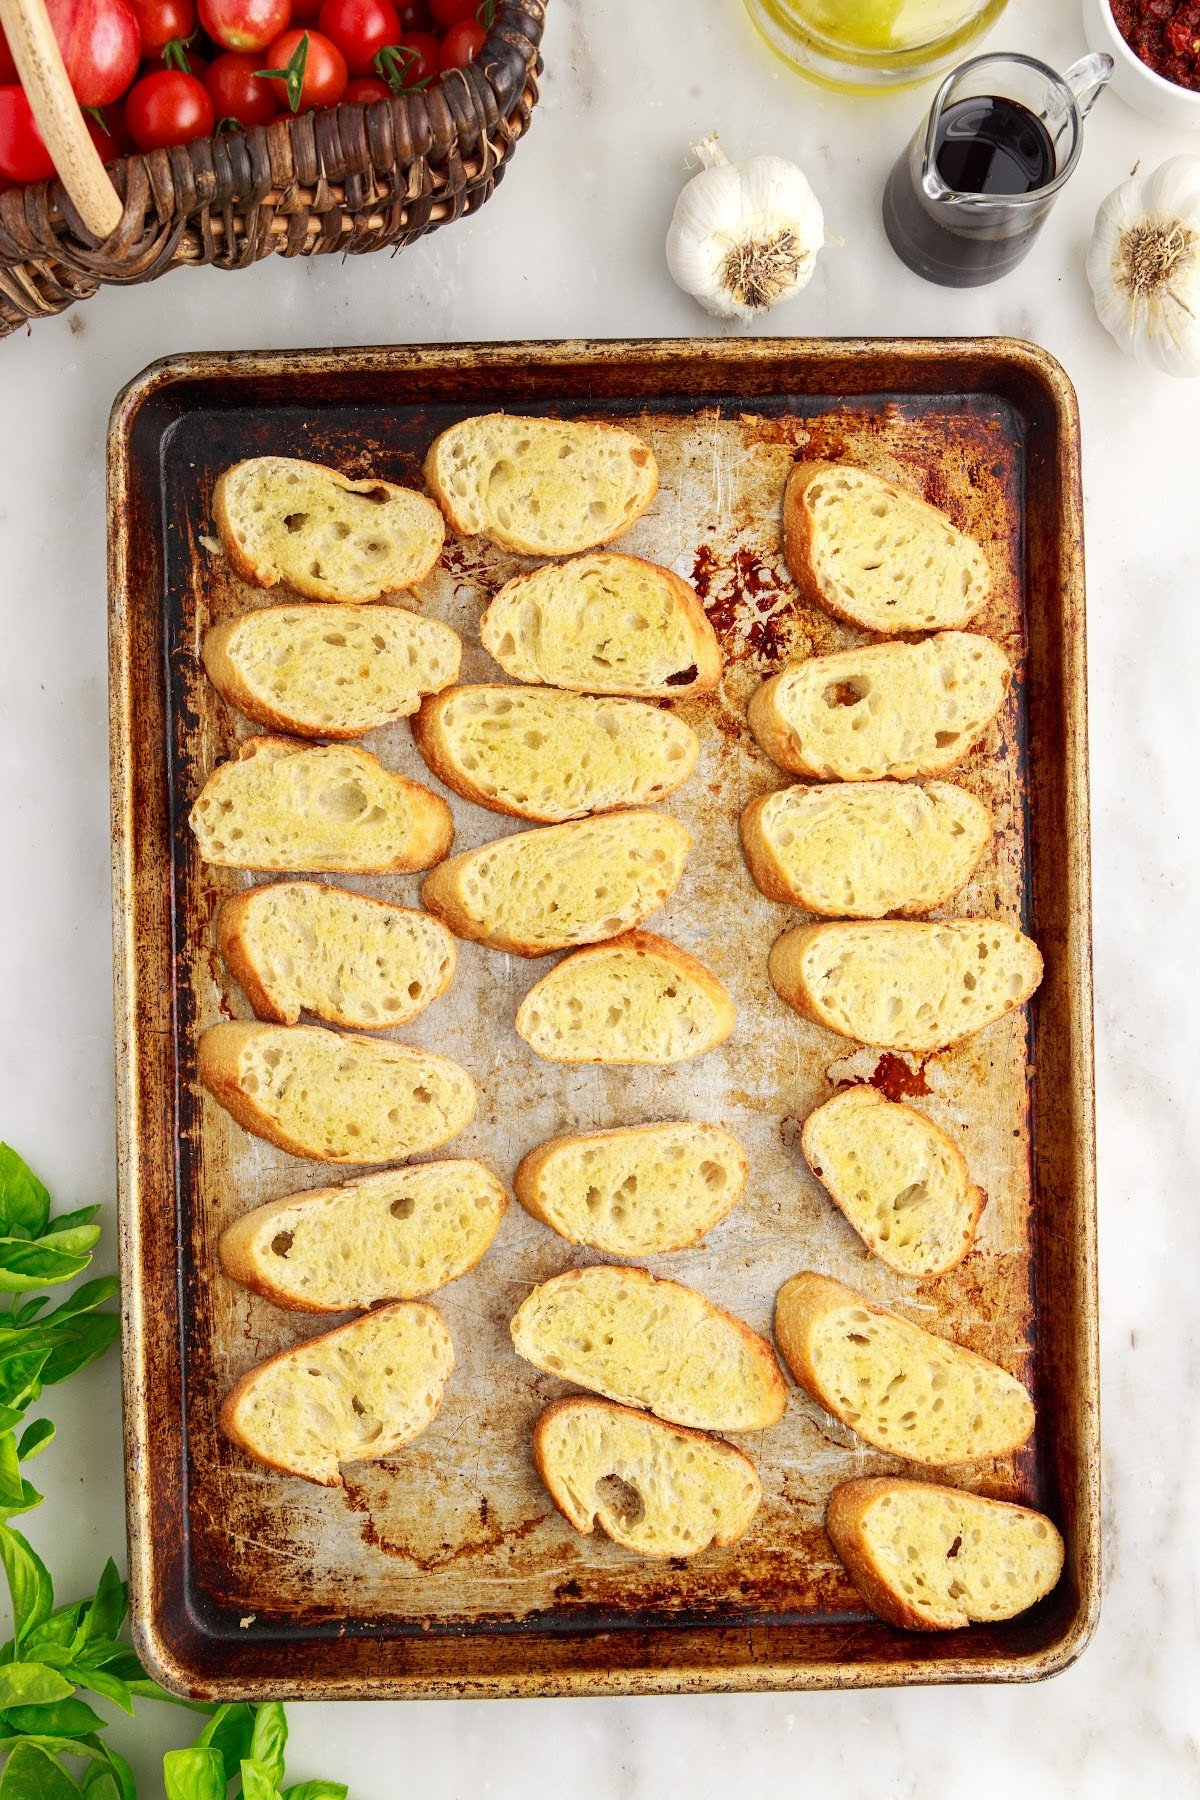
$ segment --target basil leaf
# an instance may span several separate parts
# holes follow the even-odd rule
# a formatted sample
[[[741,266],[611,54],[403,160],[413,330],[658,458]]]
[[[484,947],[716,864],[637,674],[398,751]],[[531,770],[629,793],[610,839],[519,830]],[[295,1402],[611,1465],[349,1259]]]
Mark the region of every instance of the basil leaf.
[[[57,1702],[69,1699],[73,1692],[72,1684],[46,1664],[21,1661],[0,1665],[0,1710],[7,1712],[15,1708]]]
[[[97,1203],[67,1213],[57,1214],[49,1220],[47,1228],[39,1235],[44,1238],[49,1235],[92,1224],[101,1209]]]
[[[111,1700],[129,1715],[133,1715],[133,1698],[126,1682],[102,1668],[78,1662],[68,1665],[62,1672],[78,1686]]]
[[[35,1508],[42,1503],[43,1495],[27,1480],[23,1479],[21,1483],[21,1491],[19,1499],[13,1499],[0,1505],[0,1519],[7,1519]]]
[[[40,1389],[42,1372],[50,1354],[50,1346],[41,1347],[31,1345],[21,1350],[14,1350],[6,1355],[0,1355],[0,1399],[8,1406],[23,1409]]]
[[[48,1304],[50,1296],[42,1294],[34,1296],[17,1305],[13,1306],[10,1315],[11,1320],[14,1327],[23,1326]]]
[[[122,1790],[112,1770],[100,1764],[94,1764],[84,1780],[82,1791],[86,1800],[123,1800]]]
[[[113,1560],[109,1558],[102,1572],[95,1596],[87,1612],[86,1642],[90,1643],[97,1639],[114,1639],[127,1613],[126,1589]]]
[[[142,1672],[138,1677],[131,1679],[122,1672],[130,1692],[134,1697],[148,1698],[200,1714],[212,1714],[212,1703],[185,1698],[168,1691]]]
[[[78,1223],[77,1216],[68,1215],[61,1219],[57,1218],[51,1221],[52,1228],[38,1240],[35,1247],[41,1251],[76,1256],[92,1250],[101,1235],[101,1227],[97,1224]],[[73,1217],[77,1218],[75,1223],[66,1222]]]
[[[228,1703],[218,1708],[196,1740],[197,1744],[214,1747],[222,1753],[228,1782],[237,1775],[242,1761],[250,1756],[255,1723],[255,1710],[247,1703]]]
[[[170,1752],[163,1757],[163,1772],[166,1800],[226,1800],[226,1783],[223,1758],[218,1750],[202,1746],[194,1746]]]
[[[82,1647],[84,1635],[81,1626],[89,1604],[83,1600],[56,1609],[34,1630],[29,1633],[24,1646],[27,1652],[43,1657],[53,1648],[65,1647],[72,1652]],[[62,1660],[70,1660],[69,1656]]]
[[[72,1294],[40,1322],[47,1326],[56,1321],[64,1321],[92,1309],[118,1294],[120,1287],[119,1279],[115,1274],[92,1279],[80,1285]]]
[[[282,1800],[346,1800],[349,1791],[347,1785],[318,1778],[293,1785],[283,1791]]]
[[[242,1800],[278,1800],[279,1792],[277,1784],[268,1765],[255,1759],[248,1759],[241,1762]]]
[[[84,1317],[71,1320],[58,1333],[41,1375],[42,1385],[53,1385],[74,1374],[104,1353],[119,1335],[120,1319],[116,1313],[91,1313]]]
[[[28,1633],[49,1617],[53,1607],[53,1587],[48,1571],[26,1540],[8,1526],[0,1524],[0,1558],[3,1562],[11,1595],[16,1643],[20,1645]]]
[[[24,1292],[31,1288],[55,1284],[68,1280],[83,1270],[90,1260],[90,1255],[71,1254],[53,1249],[45,1249],[39,1244],[8,1238],[0,1241],[0,1291]]]
[[[288,1729],[284,1707],[280,1702],[267,1702],[257,1708],[249,1758],[263,1765],[274,1786],[278,1787],[283,1780]]]
[[[13,1432],[9,1431],[0,1436],[0,1508],[20,1508],[23,1488],[23,1479],[20,1472],[17,1444]]]
[[[28,1738],[17,1743],[10,1755],[0,1782],[0,1800],[79,1800],[81,1790],[53,1755]]]
[[[108,1745],[100,1745],[107,1768],[94,1764],[83,1784],[88,1800],[122,1800],[137,1800],[135,1779],[133,1773],[125,1759]],[[112,1785],[108,1788],[101,1787],[101,1776],[107,1776]]]
[[[75,1738],[106,1729],[108,1723],[82,1700],[72,1697],[46,1704],[27,1704],[7,1707],[8,1724],[18,1731],[37,1737],[52,1735],[65,1738]]]
[[[50,1209],[50,1197],[47,1190],[15,1150],[0,1142],[0,1232],[7,1236],[16,1229],[31,1237],[37,1236],[45,1229]]]
[[[56,1433],[56,1428],[53,1422],[48,1419],[40,1419],[31,1424],[22,1435],[19,1441],[17,1451],[19,1460],[26,1461],[33,1459],[45,1449],[53,1439]]]

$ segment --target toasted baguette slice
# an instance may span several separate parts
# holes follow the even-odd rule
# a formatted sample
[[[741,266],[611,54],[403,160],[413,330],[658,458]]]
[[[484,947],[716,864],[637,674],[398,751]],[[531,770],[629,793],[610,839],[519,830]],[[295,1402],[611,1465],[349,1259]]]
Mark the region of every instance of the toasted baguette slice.
[[[387,1458],[426,1429],[437,1412],[455,1360],[450,1335],[434,1307],[411,1300],[379,1308],[329,1332],[311,1338],[251,1369],[230,1392],[220,1412],[220,1425],[232,1442],[262,1463],[327,1487],[342,1485],[341,1464]]]
[[[751,730],[764,752],[787,771],[826,780],[865,781],[941,774],[962,759],[980,739],[1005,699],[1012,671],[1007,656],[991,639],[972,633],[943,632],[917,643],[878,643],[791,663],[755,691],[746,713]]]
[[[767,960],[770,978],[780,996],[797,1011],[844,1036],[878,1047],[926,1052],[942,1049],[981,1029],[1025,1003],[1040,983],[1044,965],[1036,945],[1010,924],[990,919],[956,919],[937,922],[897,921],[822,924],[792,928],[776,941]]]
[[[969,878],[992,837],[990,810],[962,788],[935,781],[925,786],[887,781],[811,787],[798,785],[754,799],[741,814],[740,829],[747,862],[756,884],[769,898],[826,916],[876,918],[891,912],[922,913],[946,903]]]
[[[341,1034],[316,1027],[267,1025],[239,1021],[218,1023],[201,1034],[198,1051],[198,1076],[216,1100],[248,1131],[297,1156],[333,1163],[368,1164],[394,1161],[438,1147],[462,1131],[474,1115],[477,1093],[468,1072],[448,1059],[388,1040]]]
[[[642,1407],[667,1421],[706,1430],[759,1430],[778,1422],[786,1406],[787,1386],[771,1346],[743,1322],[691,1288],[632,1267],[598,1264],[573,1268],[533,1289],[510,1322],[516,1352],[540,1369],[619,1403]]]
[[[422,904],[458,935],[526,958],[617,937],[636,926],[661,905],[678,884],[692,839],[685,827],[663,812],[625,811],[508,836],[450,858],[424,880]]]
[[[987,1196],[971,1183],[965,1158],[951,1139],[918,1110],[888,1100],[871,1086],[855,1086],[840,1092],[809,1115],[802,1132],[802,1149],[810,1168],[870,1250],[900,1274],[919,1277],[946,1273],[970,1251]]]
[[[725,988],[702,963],[674,943],[645,931],[632,931],[607,943],[580,950],[565,958],[529,990],[517,1011],[516,1032],[545,1060],[570,1063],[640,1064],[674,1063],[703,1054],[726,1040],[736,1021],[736,1010]]]
[[[906,1629],[928,1631],[961,1628],[973,1622],[1009,1619],[1035,1604],[1057,1585],[1064,1562],[1064,1543],[1052,1521],[1034,1510],[942,1486],[894,1477],[856,1478],[834,1489],[824,1521],[832,1543],[868,1608],[883,1620]]]
[[[785,554],[789,569],[803,596],[868,631],[894,633],[962,627],[980,610],[989,595],[990,579],[984,554],[975,540],[955,527],[945,514],[873,473],[844,465],[818,461],[795,464],[786,483],[783,512]]]
[[[529,1151],[516,1170],[513,1187],[524,1208],[569,1241],[623,1256],[663,1253],[692,1246],[733,1209],[744,1191],[750,1168],[744,1151],[733,1135],[717,1124],[687,1122],[650,1124],[554,1138]]]
[[[218,943],[228,965],[259,1019],[295,1025],[303,1011],[352,1030],[373,1030],[407,1023],[449,988],[457,957],[453,937],[440,922],[419,911],[313,882],[281,882],[251,888],[225,898],[218,914]]]
[[[298,1193],[247,1212],[224,1231],[218,1246],[225,1274],[282,1307],[313,1312],[336,1312],[373,1306],[381,1301],[417,1298],[435,1291],[473,1267],[492,1243],[508,1205],[508,1195],[494,1175],[480,1163],[468,1160],[447,1160],[388,1170],[335,1187]]]
[[[669,569],[626,555],[601,554],[539,569],[511,580],[496,594],[480,622],[481,640],[488,653],[516,680],[601,695],[677,697],[713,690],[721,677],[722,659],[716,636],[692,587]]]
[[[555,689],[480,684],[455,688],[424,701],[411,726],[415,742],[431,771],[461,797],[499,813],[554,824],[625,806],[643,805],[663,799],[685,782],[696,764],[700,742],[691,727],[668,710],[630,700],[593,698]]]
[[[540,1414],[533,1431],[533,1451],[538,1470],[556,1506],[577,1531],[590,1536],[597,1521],[606,1534],[625,1549],[652,1557],[685,1557],[736,1542],[748,1529],[762,1498],[761,1483],[751,1460],[730,1444],[697,1431],[664,1423],[643,1413],[594,1398],[568,1397],[551,1404]]]
[[[281,582],[311,599],[351,603],[370,601],[420,581],[438,561],[444,540],[444,524],[438,508],[423,494],[379,479],[355,481],[323,465],[286,457],[264,456],[238,463],[221,474],[213,493],[213,513],[225,555],[241,578],[268,589]]]
[[[775,1314],[776,1343],[797,1382],[842,1422],[879,1449],[915,1462],[940,1466],[1009,1454],[1027,1440],[1034,1427],[1034,1406],[1022,1383],[987,1358],[924,1330],[830,1277],[807,1271],[788,1280],[778,1295]]]
[[[565,556],[606,542],[625,530],[647,509],[658,487],[657,465],[651,449],[631,433],[614,425],[493,414],[463,420],[438,436],[426,456],[424,471],[429,486],[453,528],[464,535],[482,534],[503,548],[532,556]]]
[[[344,741],[414,713],[425,695],[439,692],[457,679],[462,649],[457,634],[443,623],[388,604],[368,607],[304,603],[266,607],[233,617],[208,630],[201,653],[209,677],[224,699],[249,719],[273,731]]]
[[[232,760],[216,767],[191,810],[190,823],[205,862],[250,870],[376,873],[404,872],[428,868],[446,855],[453,840],[453,819],[447,804],[430,790],[382,767],[375,757],[355,745],[315,746],[287,738],[262,736],[245,739]]]

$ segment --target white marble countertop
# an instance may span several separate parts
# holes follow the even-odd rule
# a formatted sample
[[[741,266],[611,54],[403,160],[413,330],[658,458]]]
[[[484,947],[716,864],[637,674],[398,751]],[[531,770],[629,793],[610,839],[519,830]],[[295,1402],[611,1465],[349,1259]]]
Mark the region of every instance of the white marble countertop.
[[[1082,403],[1088,533],[1101,1249],[1106,1590],[1099,1633],[1077,1666],[1044,1686],[801,1696],[294,1707],[292,1779],[323,1773],[349,1781],[355,1800],[476,1796],[605,1800],[819,1790],[849,1800],[1023,1795],[1028,1800],[1200,1794],[1200,1334],[1192,1317],[1200,1248],[1199,1010],[1194,952],[1200,847],[1187,823],[1200,678],[1199,385],[1148,375],[1124,360],[1094,319],[1081,265],[1096,204],[1139,160],[1147,167],[1198,142],[1149,127],[1110,95],[1097,105],[1080,169],[1024,267],[997,286],[955,294],[922,284],[891,257],[877,214],[883,178],[929,90],[864,103],[823,93],[790,74],[755,37],[737,0],[551,0],[544,104],[500,191],[478,218],[438,233],[402,256],[267,264],[235,278],[204,270],[99,298],[0,347],[0,1133],[26,1154],[64,1207],[114,1194],[106,718],[103,434],[113,394],[152,357],[192,349],[527,337],[682,335],[716,328],[668,283],[660,251],[688,143],[716,126],[729,153],[783,152],[804,165],[844,247],[826,252],[811,288],[765,329],[815,335],[1013,333],[1048,346],[1073,375]],[[63,1598],[83,1591],[123,1536],[118,1370],[113,1358],[49,1396],[61,1436],[37,1467],[47,1503],[21,1523],[54,1564]],[[1085,49],[1076,0],[1014,0],[990,44],[1032,50],[1062,68]],[[160,1750],[185,1736],[180,1714],[147,1706],[122,1738],[152,1795]],[[115,1253],[111,1209],[103,1256]]]

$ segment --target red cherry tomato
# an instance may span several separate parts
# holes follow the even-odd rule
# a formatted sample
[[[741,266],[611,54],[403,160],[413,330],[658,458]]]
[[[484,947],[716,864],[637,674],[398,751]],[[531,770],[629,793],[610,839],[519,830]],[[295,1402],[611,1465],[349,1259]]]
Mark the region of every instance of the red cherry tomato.
[[[48,179],[54,174],[54,166],[33,116],[23,89],[16,85],[0,86],[0,176],[15,184]]]
[[[139,149],[145,151],[186,143],[198,138],[212,135],[215,122],[213,104],[202,82],[194,75],[174,69],[161,69],[143,76],[130,91],[126,103],[126,114],[130,132]]]
[[[264,125],[276,116],[279,110],[279,101],[273,85],[259,76],[260,54],[225,52],[214,59],[203,78],[218,120],[232,120],[245,128]]]
[[[336,106],[344,94],[348,77],[346,61],[338,47],[322,33],[305,29],[291,29],[275,39],[267,53],[269,68],[280,73],[271,83],[284,105],[294,112]]]
[[[103,161],[108,163],[133,153],[136,147],[128,128],[123,105],[119,102],[115,102],[104,108],[100,116],[103,123],[91,112],[85,112],[84,119],[89,134]]]
[[[474,22],[465,21],[451,26],[442,42],[440,57],[440,69],[445,70],[465,66],[474,60],[485,43],[487,34],[483,28]]]
[[[48,0],[49,16],[74,93],[82,105],[106,105],[122,95],[135,77],[141,54],[141,40],[136,16],[129,0]]]
[[[188,39],[197,27],[193,0],[132,0],[139,27],[144,55],[150,58],[159,55],[170,41]]]
[[[0,85],[16,84],[19,80],[14,62],[2,27],[0,27]]]
[[[263,51],[289,26],[292,15],[292,0],[198,0],[198,12],[201,26],[219,47],[236,51]]]
[[[462,22],[475,20],[479,0],[426,0],[434,23],[444,29]]]
[[[391,91],[387,84],[377,77],[355,77],[350,80],[342,97],[343,103],[365,105],[389,98]]]
[[[438,73],[441,46],[440,40],[429,32],[408,32],[396,43],[388,46],[379,53],[375,66],[394,92],[424,84]]]
[[[375,55],[386,46],[397,42],[400,35],[399,16],[391,0],[324,0],[318,20],[319,28],[342,52],[351,74],[361,76],[373,73]]]

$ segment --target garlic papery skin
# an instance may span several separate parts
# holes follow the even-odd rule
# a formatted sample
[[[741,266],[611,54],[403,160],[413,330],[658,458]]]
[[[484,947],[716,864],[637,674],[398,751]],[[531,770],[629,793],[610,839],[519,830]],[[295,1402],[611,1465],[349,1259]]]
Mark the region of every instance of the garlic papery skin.
[[[692,148],[704,167],[688,181],[678,197],[666,244],[667,265],[674,282],[715,316],[745,321],[801,290],[809,281],[825,237],[822,210],[805,176],[793,163],[776,156],[759,156],[731,164],[712,135]]]
[[[1146,178],[1132,177],[1118,186],[1101,205],[1085,265],[1098,315],[1120,346],[1140,363],[1176,376],[1200,376],[1200,156],[1182,155],[1170,159]]]

